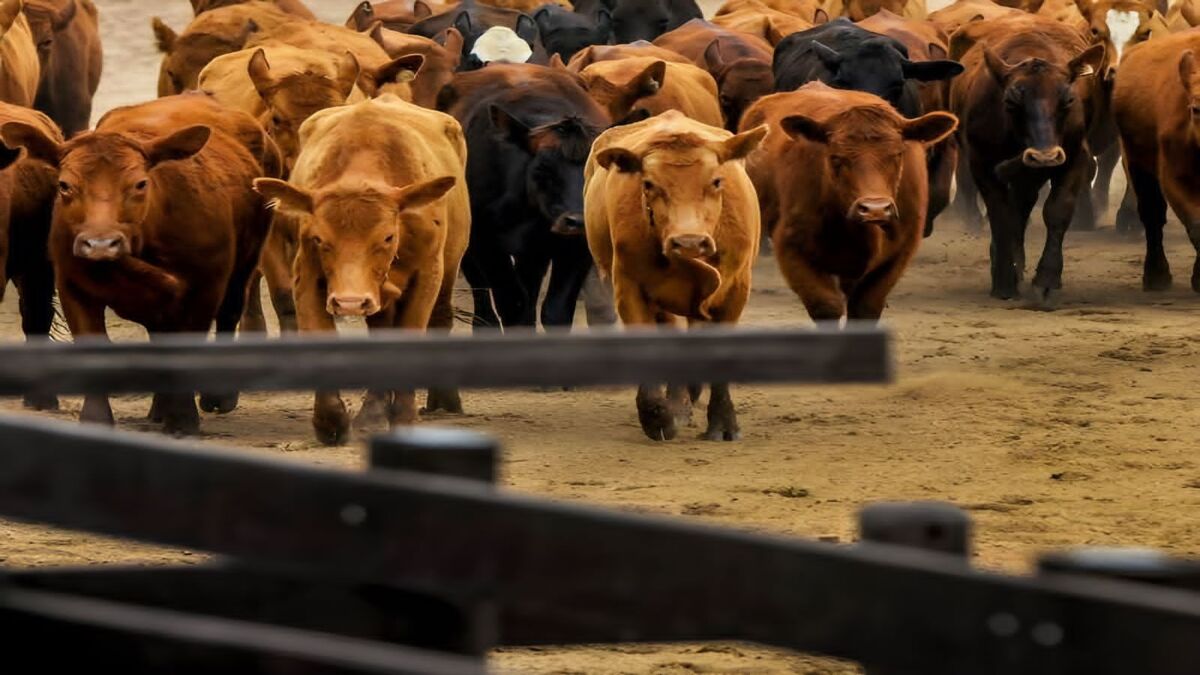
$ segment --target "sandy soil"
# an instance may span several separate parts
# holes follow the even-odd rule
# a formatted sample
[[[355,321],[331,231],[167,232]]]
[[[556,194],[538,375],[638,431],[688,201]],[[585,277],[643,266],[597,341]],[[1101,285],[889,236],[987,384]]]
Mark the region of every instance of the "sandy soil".
[[[1064,302],[1059,312],[1044,313],[987,298],[987,238],[942,223],[894,295],[885,319],[897,336],[898,382],[887,387],[734,387],[746,439],[732,445],[686,440],[663,444],[647,440],[636,425],[632,388],[566,392],[482,391],[468,394],[469,416],[434,420],[493,433],[506,444],[503,483],[512,490],[633,510],[672,514],[744,528],[851,541],[855,512],[865,502],[896,499],[942,499],[970,508],[978,523],[978,565],[1019,572],[1039,549],[1090,544],[1137,544],[1200,556],[1200,467],[1190,440],[1197,423],[1195,376],[1200,350],[1194,315],[1200,302],[1185,285],[1194,255],[1176,223],[1171,225],[1168,251],[1181,282],[1175,291],[1151,295],[1140,292],[1141,243],[1106,232],[1069,234]],[[853,673],[855,667],[736,644],[518,650],[499,651],[493,661],[499,669],[537,673],[664,673],[710,672]],[[344,466],[361,464],[360,447],[322,448],[313,444],[308,421],[309,395],[245,394],[242,407],[228,416],[204,418],[205,441],[299,461]],[[0,563],[10,566],[196,561],[201,555],[0,521]],[[151,9],[129,0],[100,0],[111,59],[98,109],[152,95],[155,65],[145,20]],[[806,317],[768,257],[760,261],[745,323],[766,326],[809,325]],[[123,397],[114,401],[121,428],[146,430],[147,397]],[[17,339],[15,292],[0,303],[0,337]],[[353,2],[313,2],[321,13],[343,17]],[[114,323],[115,335],[135,340],[141,330]],[[58,418],[72,420],[80,401],[69,399]],[[172,0],[171,16],[186,14],[186,2]]]

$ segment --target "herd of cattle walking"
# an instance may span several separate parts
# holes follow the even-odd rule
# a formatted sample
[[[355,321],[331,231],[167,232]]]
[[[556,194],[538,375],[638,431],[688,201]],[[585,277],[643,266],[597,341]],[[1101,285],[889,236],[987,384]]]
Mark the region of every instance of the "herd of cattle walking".
[[[957,175],[955,207],[968,222],[981,222],[980,196],[991,227],[992,295],[1014,299],[1025,271],[1025,228],[1044,185],[1046,244],[1030,285],[1035,302],[1052,303],[1062,286],[1063,238],[1069,226],[1093,227],[1118,159],[1124,158],[1131,188],[1117,222],[1146,230],[1145,288],[1162,290],[1172,282],[1161,238],[1169,204],[1200,249],[1200,73],[1195,52],[1200,46],[1200,0],[1165,8],[1124,0],[1047,0],[1011,7],[984,0],[960,0],[927,16],[919,0],[730,0],[707,22],[693,0],[499,0],[362,2],[342,27],[319,22],[299,0],[191,0],[196,18],[180,33],[154,18],[153,30],[163,57],[157,100],[112,110],[87,131],[102,64],[97,10],[90,0],[1,0],[0,5],[0,217],[5,270],[20,294],[23,330],[31,340],[49,334],[55,290],[72,335],[103,336],[108,308],[151,333],[266,331],[258,284],[265,279],[282,331],[333,331],[336,316],[363,316],[371,328],[450,330],[453,288],[460,270],[474,291],[475,325],[569,327],[582,292],[591,322],[635,325],[736,323],[745,307],[761,237],[768,236],[783,275],[814,320],[876,319],[937,215],[950,206],[951,184]],[[651,439],[672,439],[691,414],[698,386],[639,387],[637,417]],[[414,391],[368,391],[355,422],[411,423],[419,417]],[[194,395],[156,394],[149,414],[170,433],[194,433],[200,424]],[[321,442],[343,442],[353,423],[338,392],[318,392],[312,422]],[[705,438],[732,441],[740,434],[727,384],[712,383]],[[107,396],[86,397],[82,420],[113,423]],[[429,391],[427,409],[462,412],[456,390]],[[234,410],[237,394],[202,393],[199,407],[212,413]],[[27,398],[33,408],[55,408],[55,397]]]

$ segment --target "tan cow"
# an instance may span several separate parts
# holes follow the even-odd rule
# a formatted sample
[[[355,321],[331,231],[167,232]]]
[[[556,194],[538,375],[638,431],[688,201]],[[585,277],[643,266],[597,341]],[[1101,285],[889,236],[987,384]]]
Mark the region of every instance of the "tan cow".
[[[387,95],[357,104],[324,111],[313,116],[301,129],[302,151],[288,182],[266,178],[255,181],[255,188],[275,203],[280,213],[298,219],[299,251],[294,263],[298,324],[303,332],[334,332],[334,316],[365,316],[370,327],[424,330],[430,327],[448,328],[452,317],[451,294],[469,236],[470,214],[465,178],[466,144],[460,125],[451,117]],[[414,423],[418,417],[413,391],[369,392],[357,420],[362,425],[381,415],[392,425]],[[318,440],[331,444],[345,442],[350,426],[350,417],[338,392],[319,392],[315,398],[313,422]]]
[[[629,58],[651,57],[668,62],[690,64],[694,61],[672,50],[657,46],[647,41],[637,41],[632,43],[615,45],[595,45],[584,48],[575,54],[570,60],[566,67],[572,72],[579,73],[589,66],[597,62],[617,60]]]
[[[626,326],[673,325],[680,316],[694,326],[737,323],[749,296],[752,266],[759,244],[760,220],[756,195],[741,161],[764,139],[765,126],[735,136],[724,129],[694,121],[675,110],[640,122],[610,129],[595,140],[585,173],[585,218],[588,242],[600,274],[613,283],[618,314]],[[690,419],[692,399],[686,387],[672,384],[665,395],[661,386],[643,385],[637,393],[637,407],[642,429],[652,440],[670,440],[678,434],[678,425]],[[704,439],[733,441],[741,435],[727,383],[712,383]]]
[[[769,7],[759,0],[737,0],[737,3],[726,3],[727,12],[713,16],[712,23],[726,29],[745,32],[763,38],[774,46],[790,34],[811,28],[814,24],[813,20],[801,17]],[[828,15],[822,10],[817,11],[817,23],[823,23],[828,20]]]
[[[590,94],[604,108],[615,122],[634,121],[670,110],[677,110],[701,123],[719,127],[724,126],[717,85],[712,75],[696,65],[668,62],[651,57],[639,57],[599,62],[585,68],[580,74]]]
[[[951,36],[966,24],[1007,15],[1022,15],[1022,10],[998,4],[989,0],[957,0],[957,1],[929,14],[928,20],[946,33]],[[956,58],[952,51],[951,58]]]
[[[36,98],[41,72],[38,54],[27,18],[23,14],[23,0],[3,0],[0,4],[0,101],[31,108]]]

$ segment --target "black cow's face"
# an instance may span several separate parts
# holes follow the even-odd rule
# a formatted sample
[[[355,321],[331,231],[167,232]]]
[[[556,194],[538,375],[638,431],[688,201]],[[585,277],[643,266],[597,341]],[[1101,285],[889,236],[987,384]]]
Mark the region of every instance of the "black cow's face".
[[[616,0],[612,5],[612,31],[616,44],[629,43],[639,40],[652,41],[670,29],[671,17],[666,0]]]
[[[542,42],[548,54],[559,54],[565,63],[579,51],[589,46],[606,44],[612,32],[612,20],[608,9],[600,9],[593,18],[566,10],[556,5],[548,4],[539,9],[534,15]]]
[[[912,62],[895,47],[890,39],[881,37],[864,41],[852,49],[840,52],[832,49],[819,42],[814,43],[813,49],[830,74],[826,83],[833,87],[868,92],[878,96],[899,108],[907,80],[930,81],[948,79],[963,72],[963,67],[955,61],[937,60],[922,62]]]

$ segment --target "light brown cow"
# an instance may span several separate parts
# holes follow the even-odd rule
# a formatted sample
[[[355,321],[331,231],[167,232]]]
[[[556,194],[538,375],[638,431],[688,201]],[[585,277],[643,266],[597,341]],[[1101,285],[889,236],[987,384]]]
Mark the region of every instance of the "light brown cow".
[[[777,94],[762,99],[745,114],[742,128],[767,123],[772,131],[761,148],[746,160],[761,202],[764,222],[771,231],[777,260],[785,278],[815,321],[835,321],[846,318],[876,321],[885,309],[887,297],[906,269],[921,241],[927,206],[926,146],[941,140],[954,131],[958,119],[946,112],[934,112],[907,120],[882,98],[863,92],[836,89],[815,81],[793,92]]]
[[[177,332],[206,333],[215,319],[218,331],[231,336],[241,316],[247,290],[269,222],[269,214],[249,183],[264,171],[258,161],[239,141],[217,128],[161,111],[172,102],[162,99],[144,105],[144,118],[130,111],[112,116],[95,130],[62,144],[32,125],[11,121],[0,128],[0,135],[9,147],[25,146],[30,156],[59,168],[59,187],[49,245],[63,311],[72,334],[78,338],[106,336],[105,309],[145,326],[152,335]],[[198,430],[199,418],[193,394],[157,394],[150,415],[169,433],[192,433]],[[81,420],[111,424],[114,418],[106,395],[88,395],[81,414]],[[200,403],[206,411],[229,412],[237,406],[237,393],[205,393]]]
[[[824,4],[818,0],[754,0],[754,4],[759,5],[768,9],[798,17],[810,22],[814,22],[818,11],[824,9]],[[715,11],[714,16],[722,16],[743,11],[746,7],[748,0],[727,0]]]
[[[1163,230],[1169,206],[1185,227],[1198,255],[1191,278],[1192,289],[1200,293],[1200,173],[1196,166],[1196,158],[1200,152],[1200,66],[1197,62],[1200,51],[1200,32],[1190,30],[1131,47],[1126,52],[1116,76],[1113,106],[1131,186],[1136,194],[1138,215],[1145,229],[1147,248],[1143,274],[1143,288],[1153,291],[1164,290],[1173,285],[1170,267],[1163,248]]]
[[[59,125],[68,138],[89,128],[92,109],[92,99],[98,87],[102,71],[103,59],[99,30],[98,11],[91,0],[25,0],[23,11],[28,20],[34,43],[37,47],[41,70],[40,82],[34,107],[44,112]]]
[[[183,32],[178,34],[157,17],[151,20],[159,51],[164,54],[159,76],[158,96],[169,96],[197,88],[200,72],[217,57],[242,50],[252,35],[259,32],[271,34],[282,26],[294,23],[296,18],[268,2],[251,2],[207,11],[194,19]]]
[[[270,44],[284,44],[303,49],[324,51],[339,57],[348,52],[352,53],[364,70],[370,72],[382,67],[391,59],[381,45],[368,35],[344,27],[309,21],[299,21],[288,24],[283,28],[269,33],[260,32],[252,35],[245,45],[247,49]]]
[[[749,297],[752,265],[759,245],[760,221],[756,196],[741,160],[759,144],[767,131],[763,127],[739,135],[689,119],[675,110],[641,122],[611,129],[595,140],[585,173],[585,219],[589,246],[600,274],[613,282],[618,315],[627,326],[674,325],[679,316],[695,327],[717,323],[736,324]],[[692,399],[686,387],[671,385],[665,395],[661,386],[643,385],[637,392],[637,409],[643,431],[653,440],[670,440],[678,434],[678,425],[690,419]],[[704,439],[733,441],[741,435],[727,383],[712,383]]]
[[[955,0],[957,1],[929,14],[928,20],[946,33],[951,36],[966,24],[1007,15],[1022,15],[1022,10],[997,4],[991,0]],[[959,58],[952,51],[951,58]]]
[[[3,0],[0,4],[0,101],[27,107],[33,107],[40,80],[40,65],[37,51],[28,21],[23,13],[23,0]]]
[[[410,84],[411,98],[406,98],[401,92],[392,92],[426,108],[436,108],[438,95],[444,86],[449,84],[461,62],[463,38],[457,29],[449,28],[436,40],[385,29],[378,21],[370,32],[371,37],[382,46],[390,58],[395,59],[411,55],[423,56],[423,62]],[[374,83],[378,89],[378,81],[395,81],[395,77],[386,71],[377,73]]]
[[[604,61],[609,61],[632,58],[650,57],[669,62],[675,63],[692,64],[692,60],[672,50],[663,48],[646,41],[637,41],[629,44],[609,45],[595,45],[584,48],[572,57],[566,67],[572,72],[579,73],[592,64]]]
[[[466,145],[460,125],[452,117],[387,96],[317,114],[302,128],[303,150],[289,182],[267,179],[255,181],[256,189],[275,203],[279,212],[298,219],[300,246],[294,265],[298,319],[301,331],[335,331],[334,316],[366,316],[370,327],[424,330],[431,326],[448,327],[451,316],[451,293],[469,236],[470,214],[465,179]],[[357,420],[365,424],[380,414],[392,425],[414,423],[418,417],[413,391],[369,392]],[[318,439],[329,444],[345,442],[351,424],[347,410],[337,392],[319,392],[315,399],[313,423]]]
[[[194,15],[198,16],[204,13],[227,7],[243,4],[248,4],[248,0],[191,0]],[[316,16],[299,0],[270,0],[270,4],[278,6],[282,11],[307,20],[316,20]]]
[[[670,110],[678,110],[695,120],[708,125],[720,127],[724,125],[716,82],[708,72],[694,65],[668,62],[650,57],[639,57],[594,63],[580,73],[590,94],[608,113],[615,122],[634,121]]]
[[[713,17],[711,22],[726,29],[740,31],[761,37],[774,46],[790,34],[811,28],[815,21],[768,7],[759,0],[737,0],[726,4],[726,12]],[[816,23],[823,23],[828,20],[828,15],[822,10],[817,10]]]

